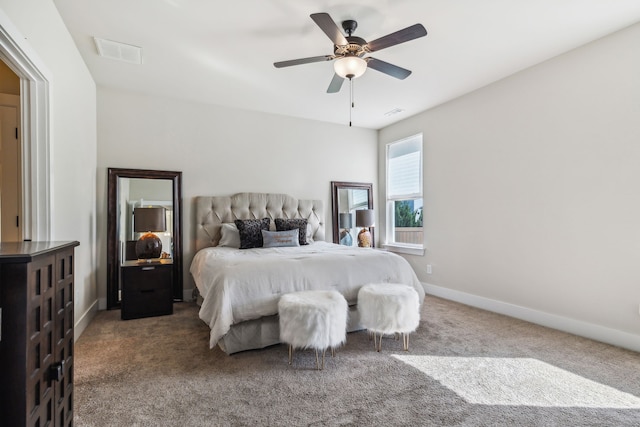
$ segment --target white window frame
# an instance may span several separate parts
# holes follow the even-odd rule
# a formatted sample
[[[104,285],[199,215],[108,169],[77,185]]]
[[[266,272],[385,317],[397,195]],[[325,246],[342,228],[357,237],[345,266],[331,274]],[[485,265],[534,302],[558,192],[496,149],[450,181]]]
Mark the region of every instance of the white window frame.
[[[417,244],[399,243],[395,242],[395,202],[398,200],[409,200],[422,199],[423,205],[423,231],[424,229],[424,208],[423,185],[423,168],[424,158],[423,151],[424,147],[423,134],[419,133],[405,138],[388,143],[385,148],[385,163],[386,171],[385,175],[386,179],[385,188],[386,214],[386,242],[383,246],[390,251],[413,255],[424,255],[424,242]],[[419,191],[414,193],[393,196],[389,196],[389,184],[390,180],[389,171],[389,151],[393,145],[417,139],[419,138],[420,142],[419,175]]]

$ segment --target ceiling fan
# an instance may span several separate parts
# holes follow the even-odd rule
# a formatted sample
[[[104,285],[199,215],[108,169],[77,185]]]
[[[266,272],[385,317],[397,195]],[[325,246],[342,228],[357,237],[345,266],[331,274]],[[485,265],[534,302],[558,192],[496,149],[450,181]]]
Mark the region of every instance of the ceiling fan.
[[[347,34],[346,38],[328,13],[317,13],[309,15],[334,44],[334,54],[277,62],[273,63],[275,67],[279,68],[309,63],[335,60],[334,67],[335,74],[327,89],[327,93],[334,93],[339,92],[345,78],[350,80],[361,76],[368,67],[399,79],[404,79],[410,75],[411,71],[406,69],[372,57],[363,57],[369,53],[374,52],[427,35],[426,29],[420,24],[416,24],[369,42],[361,38],[352,35],[357,27],[357,22],[353,20],[346,20],[342,22],[342,27]]]

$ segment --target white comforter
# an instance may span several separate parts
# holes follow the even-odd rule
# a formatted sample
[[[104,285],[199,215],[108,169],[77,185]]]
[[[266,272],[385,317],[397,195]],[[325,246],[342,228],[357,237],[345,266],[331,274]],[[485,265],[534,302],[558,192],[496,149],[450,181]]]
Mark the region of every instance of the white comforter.
[[[241,250],[223,247],[204,248],[194,256],[190,269],[203,300],[198,316],[210,326],[210,348],[214,347],[220,338],[227,333],[232,325],[244,321],[276,314],[279,297],[286,293],[304,290],[321,290],[334,289],[342,293],[350,304],[355,303],[360,286],[369,283],[403,283],[413,286],[419,294],[421,303],[424,298],[424,291],[413,270],[405,259],[393,253],[375,249],[348,247],[325,242],[316,242],[309,245],[297,247],[263,248]]]

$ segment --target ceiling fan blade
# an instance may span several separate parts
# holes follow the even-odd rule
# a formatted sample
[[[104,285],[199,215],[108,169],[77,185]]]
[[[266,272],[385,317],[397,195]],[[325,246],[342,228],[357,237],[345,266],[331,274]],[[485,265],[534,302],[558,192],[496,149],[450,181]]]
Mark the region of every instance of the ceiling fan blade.
[[[334,74],[334,75],[327,90],[327,93],[335,93],[339,92],[344,81],[344,79],[337,74]]]
[[[367,44],[369,52],[373,52],[412,40],[427,35],[427,31],[422,24],[417,24],[387,35],[372,41]]]
[[[344,45],[349,44],[339,28],[329,14],[325,13],[316,13],[309,15],[314,21],[323,31],[335,45]]]
[[[409,76],[412,72],[411,71],[395,65],[373,58],[367,58],[367,67],[373,69],[391,76],[402,80]]]
[[[310,63],[328,61],[336,58],[332,55],[324,55],[322,56],[318,56],[285,61],[275,62],[274,65],[276,68],[280,68],[285,67]]]

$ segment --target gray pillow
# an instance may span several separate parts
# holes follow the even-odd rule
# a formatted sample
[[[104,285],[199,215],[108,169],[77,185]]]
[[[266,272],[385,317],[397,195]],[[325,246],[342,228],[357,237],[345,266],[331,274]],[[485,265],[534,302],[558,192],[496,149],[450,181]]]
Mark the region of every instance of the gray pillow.
[[[299,229],[299,245],[308,245],[306,234],[307,230],[307,218],[288,219],[280,218],[275,218],[276,231],[285,231],[295,229]]]
[[[267,248],[274,247],[282,247],[299,246],[299,229],[292,229],[294,230],[282,231],[272,231],[262,230],[263,243],[263,247]]]
[[[245,249],[261,247],[263,246],[262,232],[260,231],[269,229],[270,222],[270,218],[262,218],[264,219],[235,220],[234,222],[239,231],[240,239],[240,249]]]

